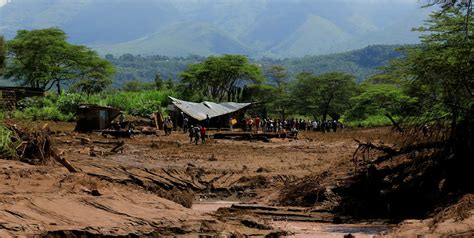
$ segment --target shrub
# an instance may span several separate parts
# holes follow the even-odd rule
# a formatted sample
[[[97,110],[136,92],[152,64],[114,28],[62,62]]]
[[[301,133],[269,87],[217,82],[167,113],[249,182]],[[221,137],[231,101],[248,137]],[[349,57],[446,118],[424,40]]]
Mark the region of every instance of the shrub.
[[[75,114],[79,105],[86,102],[86,99],[83,95],[79,94],[66,94],[58,97],[57,102],[56,100],[56,105],[59,110],[60,111],[65,114]]]
[[[26,108],[25,110],[21,111],[15,111],[13,115],[14,118],[21,120],[31,120],[33,121],[38,120],[42,120],[65,121],[72,121],[74,118],[74,114],[70,113],[66,114],[63,114],[57,107],[53,106],[48,107],[37,108],[35,107]]]
[[[16,153],[15,149],[17,145],[18,144],[13,141],[12,140],[13,132],[6,127],[5,126],[3,122],[5,116],[3,112],[0,112],[0,158],[3,157],[13,157]]]
[[[385,126],[392,125],[392,124],[388,117],[387,117],[383,115],[373,115],[366,118],[367,119],[351,121],[345,122],[346,126],[353,127],[366,127]],[[396,120],[399,118],[395,117],[394,119]]]
[[[14,155],[15,151],[13,144],[14,144],[11,139],[12,133],[10,130],[0,123],[0,157],[10,157]]]

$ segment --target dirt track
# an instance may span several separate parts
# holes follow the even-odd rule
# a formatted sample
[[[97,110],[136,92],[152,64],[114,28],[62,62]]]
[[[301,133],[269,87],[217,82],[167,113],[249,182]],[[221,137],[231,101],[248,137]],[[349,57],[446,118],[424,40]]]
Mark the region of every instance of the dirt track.
[[[264,205],[273,205],[283,185],[312,173],[335,169],[348,173],[354,165],[350,160],[357,145],[353,139],[365,140],[390,141],[390,130],[386,128],[345,131],[334,133],[303,133],[298,140],[274,139],[269,143],[254,141],[209,140],[205,145],[190,144],[187,134],[174,133],[170,136],[149,136],[139,135],[132,139],[105,138],[96,134],[81,134],[71,133],[73,124],[51,124],[50,125],[58,149],[64,152],[62,156],[82,172],[70,175],[66,169],[55,163],[42,166],[34,166],[12,161],[0,160],[0,176],[3,181],[0,185],[0,237],[46,234],[52,237],[62,234],[86,234],[97,237],[101,235],[180,235],[193,237],[199,234],[242,234],[263,236],[285,228],[276,223],[267,229],[268,221],[261,216],[252,217],[245,211],[223,211],[217,214],[204,210],[193,210],[162,198],[167,198],[189,206],[189,200],[199,203],[227,200]],[[114,153],[109,152],[121,139],[126,143],[122,152]],[[336,237],[346,234],[344,229],[332,234]],[[272,220],[277,216],[270,214],[268,218]]]

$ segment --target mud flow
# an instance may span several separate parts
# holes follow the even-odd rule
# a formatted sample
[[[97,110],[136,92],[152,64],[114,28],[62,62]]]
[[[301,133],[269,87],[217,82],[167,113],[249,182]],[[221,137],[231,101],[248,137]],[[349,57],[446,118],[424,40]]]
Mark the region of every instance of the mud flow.
[[[455,223],[459,213],[449,212],[438,220],[458,224],[431,226],[428,220],[398,224],[402,220],[388,219],[387,210],[378,209],[381,203],[361,203],[364,199],[354,200],[353,206],[347,206],[344,195],[355,189],[363,190],[366,183],[357,183],[353,178],[358,175],[353,156],[359,145],[355,140],[381,142],[393,141],[391,130],[387,128],[345,130],[334,133],[318,133],[304,132],[297,138],[272,138],[268,140],[249,140],[215,139],[211,138],[204,144],[190,143],[187,135],[175,131],[169,136],[157,135],[138,135],[132,138],[117,138],[93,133],[85,134],[71,133],[73,125],[68,123],[50,123],[49,137],[54,149],[46,151],[59,159],[42,160],[38,157],[33,161],[0,160],[0,237],[204,237],[360,237],[391,236],[390,230],[411,231],[417,228],[443,232],[452,228],[463,232],[472,225],[472,197],[465,198],[463,219]],[[381,169],[376,167],[374,174],[380,173]],[[363,211],[379,211],[368,214]]]

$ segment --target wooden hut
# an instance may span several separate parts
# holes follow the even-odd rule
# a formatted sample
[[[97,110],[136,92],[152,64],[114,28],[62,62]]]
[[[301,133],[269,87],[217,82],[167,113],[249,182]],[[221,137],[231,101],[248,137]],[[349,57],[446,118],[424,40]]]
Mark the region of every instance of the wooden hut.
[[[76,126],[75,131],[84,132],[91,132],[95,130],[103,130],[108,128],[112,125],[112,121],[118,117],[122,112],[118,109],[110,107],[106,107],[95,105],[88,104],[86,105],[81,105],[78,107],[77,114]]]

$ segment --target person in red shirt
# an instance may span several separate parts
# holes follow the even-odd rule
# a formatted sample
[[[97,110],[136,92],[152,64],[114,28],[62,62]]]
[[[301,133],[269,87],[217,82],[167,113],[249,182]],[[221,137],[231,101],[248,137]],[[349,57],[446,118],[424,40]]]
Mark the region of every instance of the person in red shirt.
[[[207,128],[204,126],[202,126],[200,130],[201,137],[201,141],[203,145],[206,141],[206,136]]]
[[[259,116],[256,116],[255,121],[256,131],[258,132],[260,124],[260,120]]]

